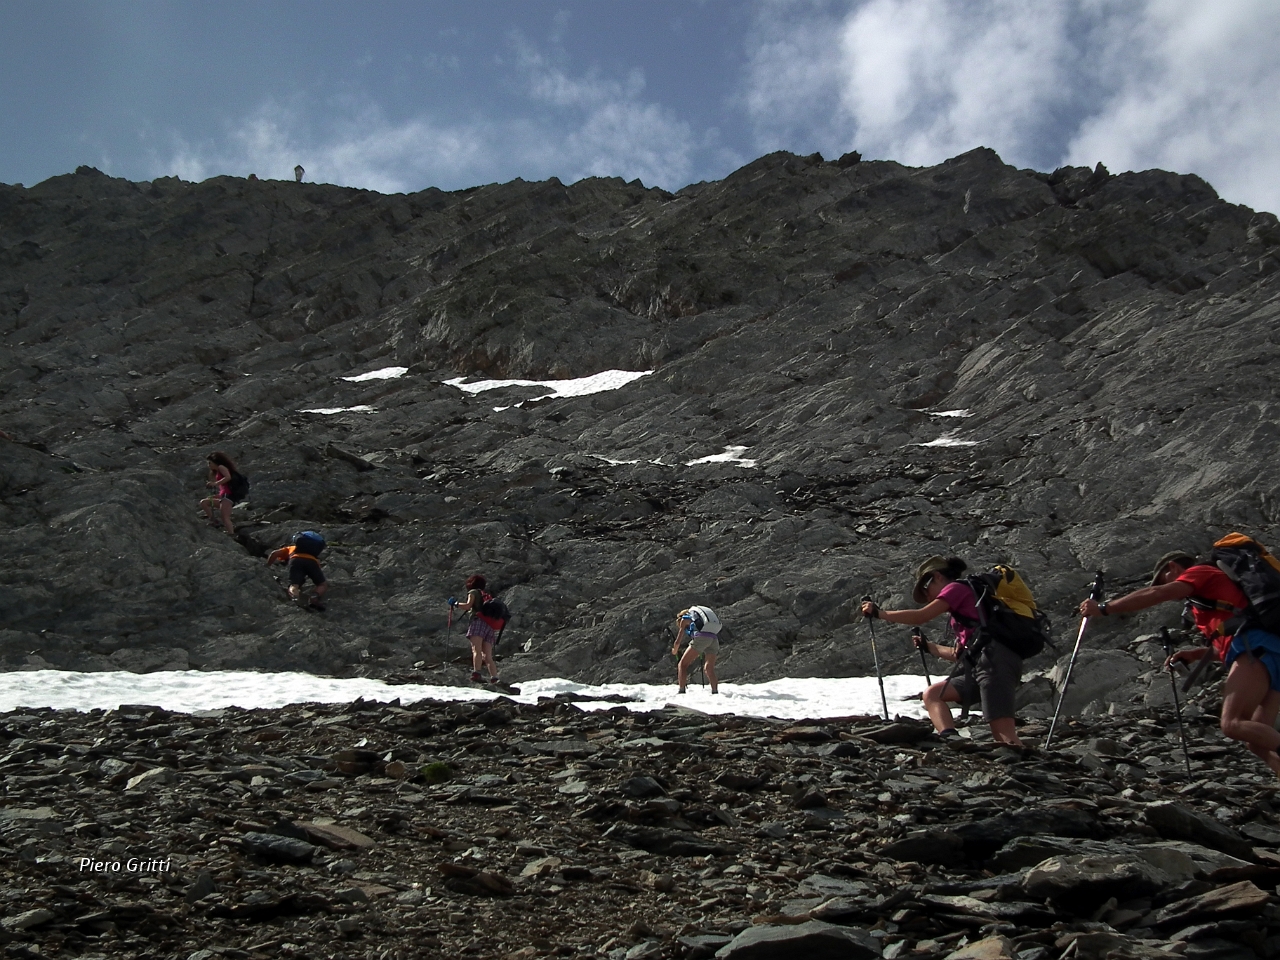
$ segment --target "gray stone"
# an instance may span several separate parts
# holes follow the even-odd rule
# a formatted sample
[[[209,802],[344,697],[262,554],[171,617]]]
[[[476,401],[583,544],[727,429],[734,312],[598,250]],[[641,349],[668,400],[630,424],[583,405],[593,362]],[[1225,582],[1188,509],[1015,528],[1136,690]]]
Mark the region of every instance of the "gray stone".
[[[248,832],[241,837],[241,844],[246,851],[267,861],[298,864],[311,862],[318,848],[310,843],[290,837],[254,832]]]
[[[1146,822],[1167,839],[1192,841],[1221,851],[1235,857],[1252,860],[1252,844],[1234,831],[1210,817],[1189,809],[1173,801],[1162,801],[1146,805],[1143,814]]]
[[[636,798],[644,798],[661,796],[666,792],[654,777],[638,776],[627,779],[619,785],[619,789],[624,795]]]
[[[1053,856],[1027,871],[1021,883],[1021,888],[1025,895],[1036,900],[1048,899],[1066,909],[1078,912],[1088,911],[1115,894],[1129,899],[1150,895],[1173,882],[1173,878],[1145,861],[1125,855],[1091,855]]]
[[[807,960],[867,960],[879,957],[881,952],[878,941],[861,928],[838,926],[818,921],[809,921],[801,924],[784,926],[762,925],[745,930],[714,954],[720,960],[788,960],[802,954]]]

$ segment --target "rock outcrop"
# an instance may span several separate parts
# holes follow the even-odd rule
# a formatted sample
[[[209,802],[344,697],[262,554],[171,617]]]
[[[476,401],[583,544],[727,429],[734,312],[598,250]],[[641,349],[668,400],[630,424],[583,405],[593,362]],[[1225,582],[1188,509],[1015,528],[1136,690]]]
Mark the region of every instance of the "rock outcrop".
[[[1280,514],[1271,479],[1280,449],[1273,370],[1280,355],[1280,229],[1274,216],[1223,202],[1202,179],[1163,172],[1017,171],[983,148],[930,168],[769,154],[722,180],[670,193],[616,180],[507,184],[397,196],[305,183],[236,180],[124,182],[85,168],[30,188],[0,187],[0,426],[16,439],[0,444],[0,660],[6,668],[242,667],[384,674],[459,653],[443,602],[470,572],[484,571],[515,611],[503,674],[613,679],[666,677],[670,615],[694,600],[715,605],[728,626],[722,677],[867,673],[871,657],[855,603],[863,593],[904,605],[912,566],[923,554],[959,552],[975,564],[1013,561],[1073,640],[1072,611],[1099,567],[1116,591],[1140,584],[1156,554],[1240,527],[1275,540]],[[329,535],[330,609],[318,616],[292,608],[261,556],[307,526]],[[249,505],[236,511],[239,543],[209,528],[197,514],[206,454],[225,449],[253,480]],[[1177,616],[1174,609],[1095,625],[1088,646],[1118,650],[1128,665],[1078,707],[1153,695],[1127,645]],[[614,392],[540,400],[546,389],[516,385],[473,395],[443,381],[462,376],[527,379],[579,377],[611,369],[655,371]],[[901,630],[880,640],[887,670],[914,668]],[[408,370],[397,379],[342,380],[394,365]],[[738,447],[740,459],[687,464]]]

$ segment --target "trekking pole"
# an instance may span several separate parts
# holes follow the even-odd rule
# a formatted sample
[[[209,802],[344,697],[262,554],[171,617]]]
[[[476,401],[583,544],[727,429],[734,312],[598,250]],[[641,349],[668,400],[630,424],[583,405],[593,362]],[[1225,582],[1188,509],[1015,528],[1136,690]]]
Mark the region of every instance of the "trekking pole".
[[[1089,621],[1089,617],[1083,617],[1067,670],[1049,731],[1044,744],[1046,751],[1050,746],[1068,689],[1072,672],[1080,650],[1082,641]],[[1089,597],[1097,603],[1101,600],[1103,593],[1103,571],[1097,571]]]
[[[878,658],[878,654],[874,626],[874,617],[868,615],[866,619],[869,627],[871,647],[873,654],[873,659],[881,697],[885,720],[888,721],[890,718],[881,670]],[[862,602],[874,602],[869,594],[862,598]]]
[[[1176,681],[1173,672],[1172,664],[1167,663],[1172,654],[1172,644],[1168,627],[1162,627],[1161,640],[1165,655],[1178,722],[1180,739],[1187,771],[1189,778],[1193,777],[1187,741]]]
[[[920,627],[916,625],[913,629],[911,636],[914,643],[921,656],[922,665],[926,679],[927,685],[932,686],[932,681],[929,672],[925,653],[928,641]]]

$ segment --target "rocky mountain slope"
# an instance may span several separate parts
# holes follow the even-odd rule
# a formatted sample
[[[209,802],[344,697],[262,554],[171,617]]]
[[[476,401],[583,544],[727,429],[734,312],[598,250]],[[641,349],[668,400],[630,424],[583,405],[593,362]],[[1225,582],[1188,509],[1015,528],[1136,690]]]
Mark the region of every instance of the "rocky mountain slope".
[[[1163,172],[1016,171],[982,148],[931,168],[772,153],[723,179],[670,193],[616,180],[509,184],[392,196],[322,185],[238,180],[123,182],[86,168],[27,189],[0,185],[0,427],[16,439],[0,445],[0,656],[6,668],[262,667],[385,674],[427,669],[462,652],[444,605],[469,573],[484,572],[517,614],[503,641],[506,677],[555,674],[591,679],[666,678],[672,671],[666,627],[674,611],[696,600],[716,606],[729,628],[721,675],[728,679],[868,672],[871,652],[855,604],[863,593],[903,605],[915,562],[935,552],[1018,565],[1071,642],[1074,607],[1099,567],[1117,592],[1140,583],[1158,553],[1242,528],[1275,542],[1280,520],[1273,479],[1280,449],[1274,369],[1280,354],[1280,229],[1274,216],[1223,202],[1202,179]],[[290,606],[261,556],[302,527],[326,532],[332,603],[320,616]],[[253,480],[250,506],[236,511],[239,543],[198,517],[206,455],[226,450]],[[473,395],[445,382],[458,376],[536,380],[587,376],[613,369],[654,372],[614,391],[545,400],[546,388],[513,386]],[[1174,609],[1098,626],[1090,646],[1118,648],[1178,615]],[[879,639],[886,670],[912,670],[914,654],[900,628]],[[408,368],[397,379],[342,380],[394,365]],[[1122,654],[1121,680],[1146,668]],[[740,459],[688,464],[733,448]]]

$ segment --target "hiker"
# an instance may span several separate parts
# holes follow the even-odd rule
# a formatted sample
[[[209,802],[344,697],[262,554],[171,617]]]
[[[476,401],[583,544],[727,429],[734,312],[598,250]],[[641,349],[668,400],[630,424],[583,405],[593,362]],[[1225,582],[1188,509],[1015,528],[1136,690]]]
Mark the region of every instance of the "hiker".
[[[295,535],[291,545],[284,546],[272,552],[267,558],[268,567],[278,562],[287,562],[289,582],[288,591],[290,598],[296,602],[301,602],[303,585],[307,579],[311,579],[314,589],[306,605],[311,609],[324,612],[325,606],[323,600],[328,588],[327,580],[319,564],[318,555],[327,547],[324,538],[313,531],[304,531]]]
[[[216,489],[216,493],[200,502],[208,521],[215,527],[221,525],[228,535],[234,536],[235,532],[231,517],[234,505],[244,500],[247,495],[249,486],[248,479],[239,472],[234,462],[223,451],[216,451],[207,457],[208,475],[206,486]],[[213,516],[216,509],[220,517],[220,521]]]
[[[1280,708],[1280,637],[1248,624],[1236,631],[1226,624],[1248,607],[1248,600],[1240,588],[1217,566],[1200,562],[1188,551],[1173,551],[1161,557],[1154,569],[1150,585],[1100,603],[1088,598],[1080,604],[1080,615],[1087,617],[1134,613],[1165,602],[1187,602],[1196,627],[1210,645],[1177,651],[1168,658],[1166,667],[1195,662],[1210,654],[1217,657],[1228,667],[1219,725],[1224,736],[1242,742],[1280,778],[1280,735],[1273,726]]]
[[[719,649],[719,634],[722,624],[717,615],[707,606],[693,606],[679,612],[675,622],[676,637],[672,649],[672,655],[678,655],[682,637],[687,638],[688,644],[677,664],[678,694],[686,693],[688,676],[692,666],[699,656],[703,657],[705,675],[710,684],[712,694],[718,694],[718,682],[715,665]]]
[[[977,598],[972,587],[960,579],[968,565],[958,557],[931,556],[916,569],[913,600],[924,605],[918,609],[882,610],[873,601],[863,601],[861,614],[905,625],[921,625],[942,615],[950,614],[949,626],[957,642],[952,647],[919,639],[916,646],[941,659],[958,663],[951,676],[926,688],[922,701],[938,736],[946,738],[959,736],[948,703],[959,703],[965,709],[981,701],[983,713],[996,742],[1017,747],[1023,746],[1016,732],[1014,698],[1021,679],[1022,658],[1006,645],[988,637],[979,639]]]
[[[466,635],[472,649],[472,663],[471,682],[481,682],[481,668],[488,670],[489,682],[496,685],[500,682],[493,653],[498,629],[482,612],[480,608],[489,596],[485,593],[486,578],[479,574],[474,574],[465,580],[466,599],[458,604],[450,597],[450,603],[457,612],[471,612],[471,618]]]

